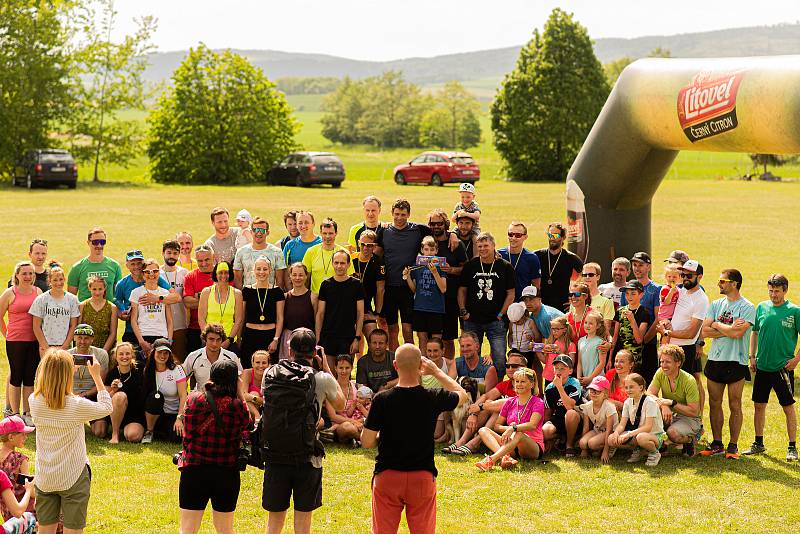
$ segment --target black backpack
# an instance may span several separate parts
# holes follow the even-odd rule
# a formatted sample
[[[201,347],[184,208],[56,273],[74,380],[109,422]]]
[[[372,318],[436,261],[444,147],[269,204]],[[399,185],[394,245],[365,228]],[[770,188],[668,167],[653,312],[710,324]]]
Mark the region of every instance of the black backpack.
[[[309,462],[312,456],[324,456],[324,448],[318,439],[316,429],[320,411],[315,392],[316,388],[315,372],[311,367],[287,360],[281,360],[266,371],[263,380],[263,391],[264,403],[260,433],[260,449],[264,462],[271,463],[297,465]]]

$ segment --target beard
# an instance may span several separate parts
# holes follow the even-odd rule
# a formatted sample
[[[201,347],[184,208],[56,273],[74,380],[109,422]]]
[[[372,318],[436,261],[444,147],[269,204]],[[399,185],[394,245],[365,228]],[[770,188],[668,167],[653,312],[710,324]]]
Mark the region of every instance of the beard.
[[[561,247],[561,245],[560,243],[556,243],[550,242],[549,245],[549,249],[552,250],[556,250]]]
[[[698,280],[694,279],[696,280],[685,280],[683,283],[683,287],[688,290],[692,289],[698,285]]]
[[[171,267],[175,266],[178,260],[175,258],[169,257],[171,258],[165,258],[164,260],[165,264]]]

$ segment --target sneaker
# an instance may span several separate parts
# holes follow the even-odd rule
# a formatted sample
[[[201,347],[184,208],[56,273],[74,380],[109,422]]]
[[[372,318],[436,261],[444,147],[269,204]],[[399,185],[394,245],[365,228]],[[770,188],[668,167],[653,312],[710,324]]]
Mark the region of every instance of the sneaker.
[[[490,456],[486,455],[482,461],[476,463],[475,466],[482,471],[486,472],[491,470],[494,466],[494,462]]]
[[[9,407],[10,408],[5,408],[3,413],[4,417],[9,417],[13,415],[15,415],[12,409]]]
[[[789,461],[798,461],[798,452],[796,447],[792,446],[787,448],[786,460]]]
[[[630,456],[627,460],[628,463],[635,463],[641,460],[642,454],[642,452],[640,448],[635,448],[637,449],[634,449]]]
[[[608,451],[608,455],[609,459],[613,458],[617,451],[617,448],[615,447],[609,447]]]
[[[705,449],[698,453],[702,456],[706,457],[710,456],[721,455],[725,453],[725,450],[721,444],[716,444],[712,443]]]
[[[515,467],[519,462],[513,458],[509,455],[504,455],[501,460],[500,465],[502,469],[510,469]]]
[[[736,460],[740,459],[740,455],[739,453],[738,446],[733,445],[729,445],[725,453],[725,458],[728,459],[732,459]]]
[[[143,444],[148,444],[152,443],[153,439],[153,432],[150,431],[146,431],[143,436],[141,440],[142,445]]]
[[[682,454],[687,457],[690,458],[695,456],[695,445],[694,441],[691,441],[691,442],[683,444]]]
[[[30,415],[26,413],[25,413],[20,416],[26,426],[33,427],[35,426]]]
[[[743,451],[743,455],[754,455],[762,453],[766,451],[765,446],[761,443],[753,442],[749,449]]]
[[[648,453],[646,461],[644,466],[651,467],[657,466],[661,458],[661,454],[657,450],[652,452]]]

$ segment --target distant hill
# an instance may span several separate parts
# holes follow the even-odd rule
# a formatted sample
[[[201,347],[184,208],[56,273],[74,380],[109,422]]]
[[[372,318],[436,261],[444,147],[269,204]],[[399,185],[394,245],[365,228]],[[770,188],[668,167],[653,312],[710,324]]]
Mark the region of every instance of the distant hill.
[[[296,53],[267,50],[234,50],[264,70],[270,79],[291,76],[327,76],[361,78],[376,75],[391,69],[403,71],[407,80],[423,85],[431,85],[453,80],[493,79],[499,82],[503,75],[513,69],[521,46],[446,55],[427,58],[410,58],[383,62],[356,60],[321,54]],[[657,46],[671,51],[673,57],[704,57],[800,54],[800,24],[783,24],[775,26],[738,28],[707,32],[661,36],[649,36],[630,39],[613,38],[597,39],[594,50],[602,63],[628,56],[635,59],[645,56]],[[168,81],[173,71],[183,59],[187,51],[150,54],[150,66],[144,76],[150,82]]]

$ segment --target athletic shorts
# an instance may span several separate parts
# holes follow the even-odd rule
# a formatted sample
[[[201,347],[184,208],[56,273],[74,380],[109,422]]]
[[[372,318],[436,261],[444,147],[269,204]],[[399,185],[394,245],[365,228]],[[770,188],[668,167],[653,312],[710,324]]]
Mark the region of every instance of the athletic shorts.
[[[704,370],[707,380],[722,384],[732,384],[744,380],[750,381],[751,377],[749,367],[736,361],[718,361],[709,359],[706,363]]]
[[[91,479],[91,470],[87,464],[78,479],[69,489],[63,491],[45,492],[37,488],[36,493],[36,512],[39,523],[45,525],[51,525],[58,522],[63,513],[63,526],[70,529],[82,529],[86,527],[86,519],[90,495]]]
[[[781,406],[789,406],[795,403],[794,396],[794,371],[781,370],[776,372],[768,372],[757,369],[753,378],[752,399],[753,403],[768,403],[771,391],[774,390]]]
[[[280,512],[288,510],[291,496],[294,501],[294,510],[302,512],[310,512],[322,506],[322,468],[315,468],[310,462],[300,466],[276,464],[267,464],[265,469],[262,498],[262,507],[269,512]]]
[[[179,507],[186,510],[205,510],[210,499],[214,511],[224,513],[235,511],[240,490],[240,471],[235,467],[229,467],[214,465],[196,465],[184,467],[181,471],[179,486]]]
[[[697,356],[697,344],[692,344],[688,345],[681,345],[685,355],[685,359],[681,367],[685,371],[693,375],[702,372],[702,365]]]
[[[413,310],[412,328],[414,332],[425,332],[429,334],[441,334],[443,327],[443,314]]]
[[[445,302],[445,314],[443,318],[442,338],[447,341],[454,340],[459,337],[459,315],[458,317],[459,308],[455,298],[450,299],[446,295]]]
[[[698,418],[684,416],[680,414],[674,413],[671,424],[665,425],[667,429],[672,429],[680,435],[683,436],[691,436],[695,435],[699,432],[702,425],[700,419]]]
[[[396,325],[398,322],[398,314],[399,312],[401,322],[409,324],[412,322],[413,300],[413,294],[408,286],[405,285],[401,286],[386,286],[384,296],[382,315],[386,320],[387,325]]]

